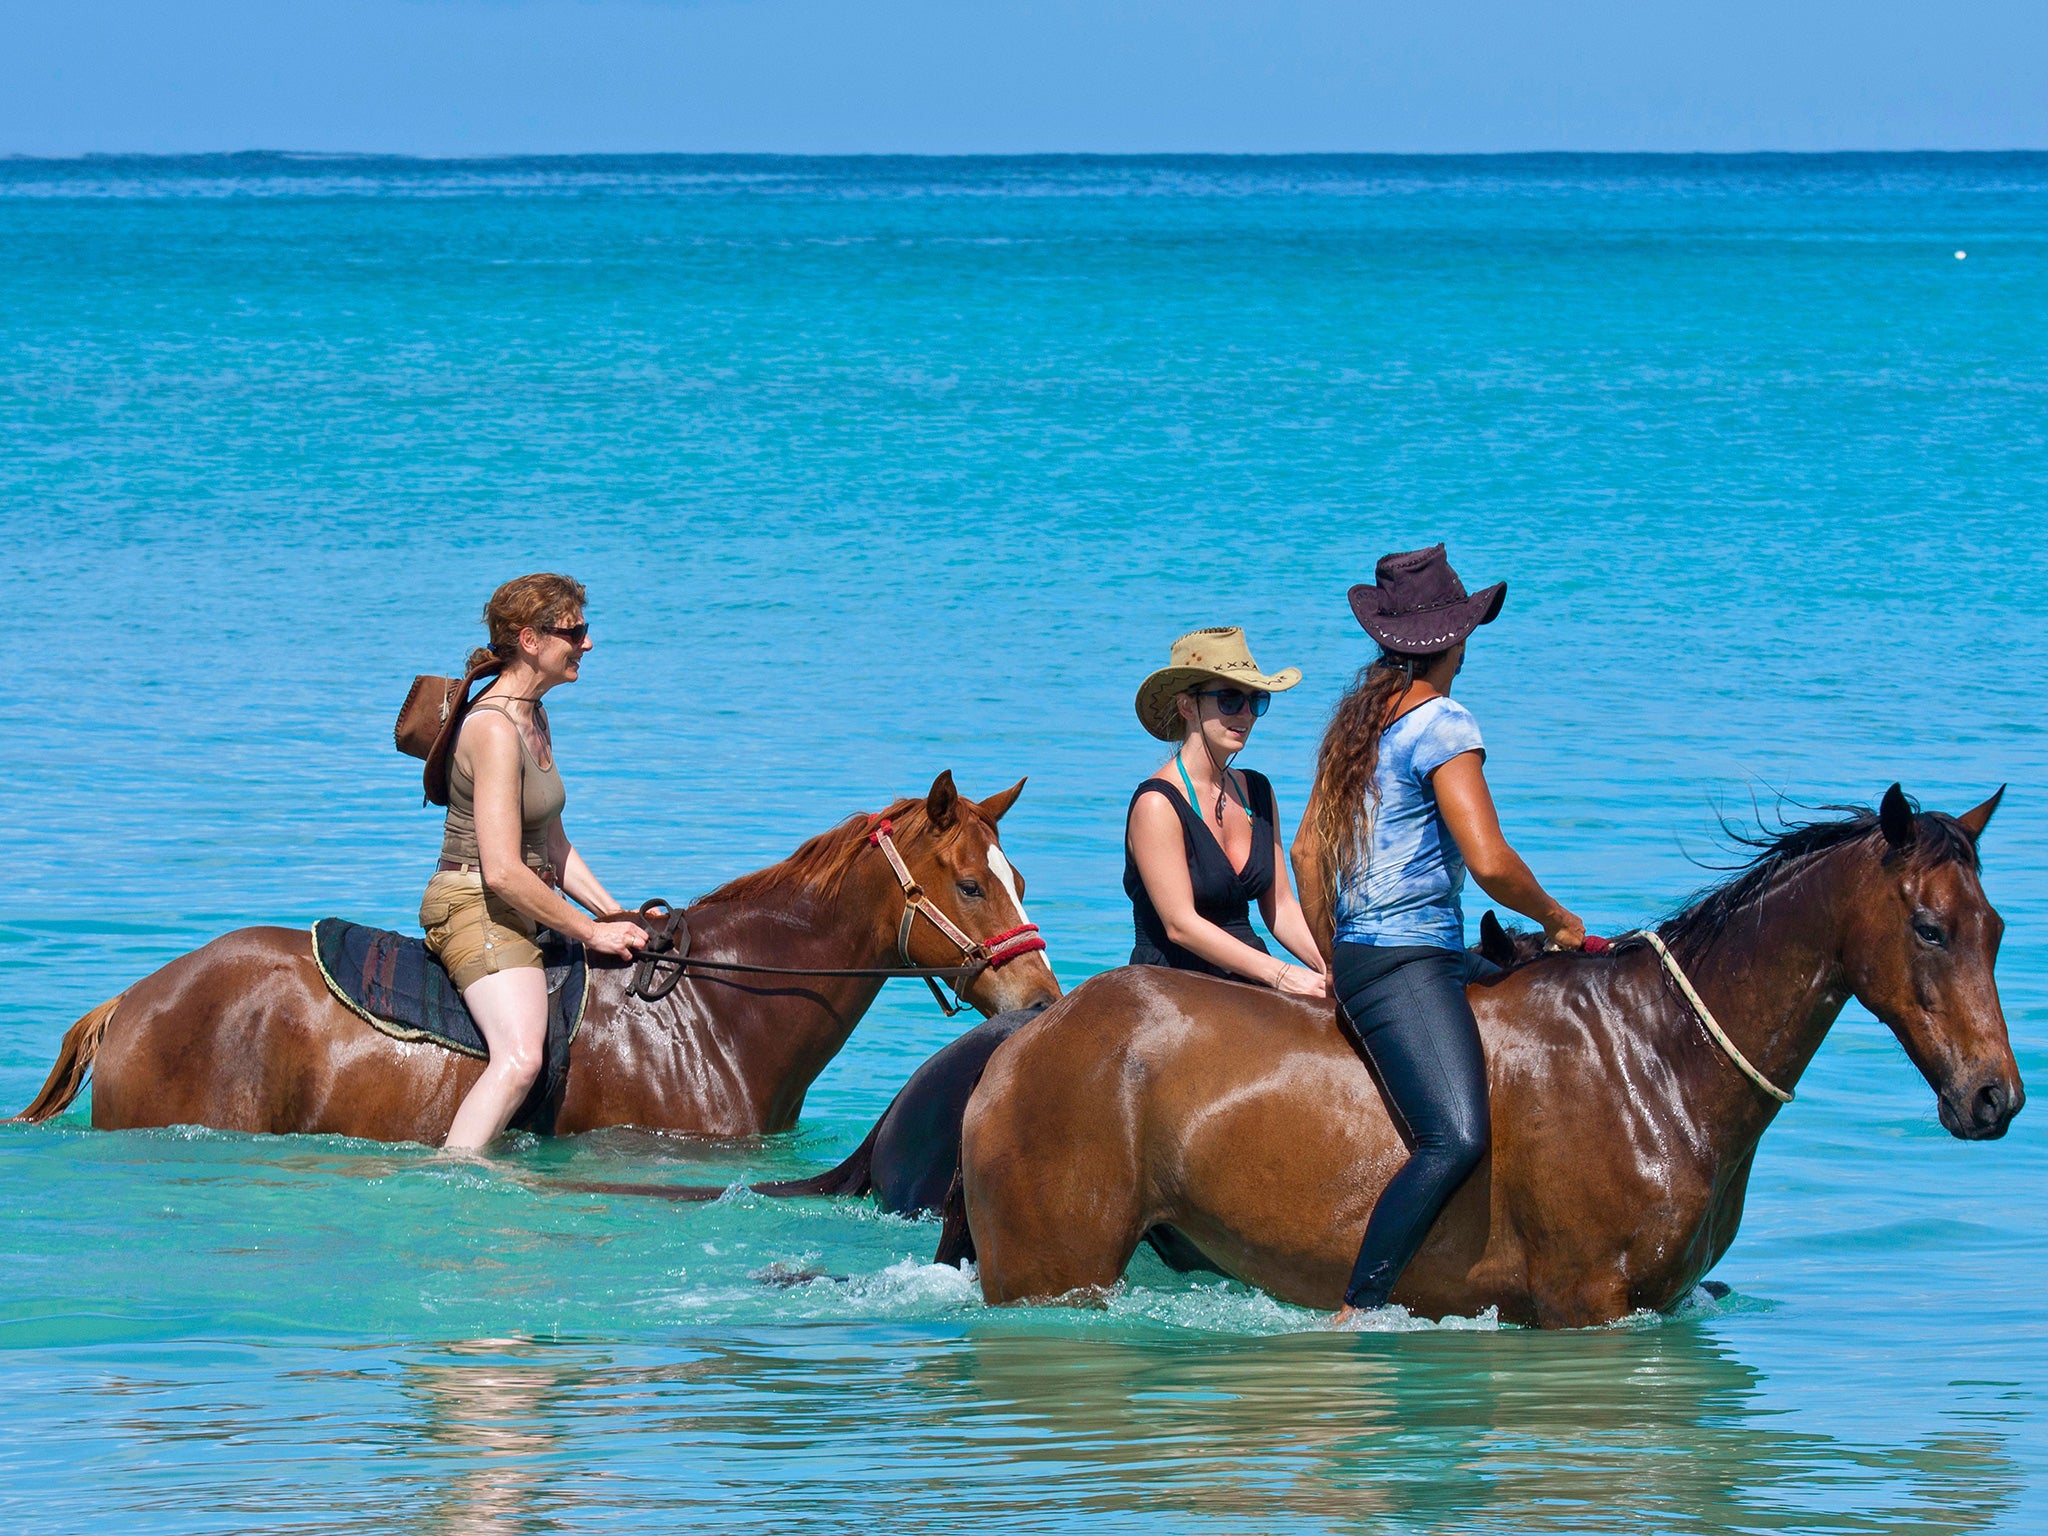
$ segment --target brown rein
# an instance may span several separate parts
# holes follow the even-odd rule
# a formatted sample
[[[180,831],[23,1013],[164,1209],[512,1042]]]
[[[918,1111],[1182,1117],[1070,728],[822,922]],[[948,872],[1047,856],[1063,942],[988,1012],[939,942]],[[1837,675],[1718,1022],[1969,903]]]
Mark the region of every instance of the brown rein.
[[[689,935],[683,913],[658,897],[643,903],[636,914],[621,914],[646,924],[650,940],[637,957],[629,989],[644,1001],[658,1001],[667,996],[693,969],[752,975],[826,978],[915,978],[924,980],[944,1013],[951,1018],[967,1006],[960,993],[986,970],[999,969],[1010,961],[1047,948],[1036,924],[1026,923],[982,941],[970,938],[931,902],[902,859],[892,840],[893,825],[883,817],[868,834],[868,841],[883,852],[903,890],[906,905],[898,929],[898,951],[905,965],[888,967],[817,968],[777,966],[703,959],[688,954]],[[920,914],[961,950],[967,963],[947,968],[912,964],[908,945],[915,920]],[[956,1001],[950,1005],[938,984],[942,981],[952,988]]]

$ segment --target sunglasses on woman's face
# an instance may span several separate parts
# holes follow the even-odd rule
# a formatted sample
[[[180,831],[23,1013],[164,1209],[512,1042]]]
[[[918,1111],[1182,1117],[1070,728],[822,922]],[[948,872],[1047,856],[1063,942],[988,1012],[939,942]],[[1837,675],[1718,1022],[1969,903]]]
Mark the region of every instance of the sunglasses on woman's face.
[[[1249,711],[1254,719],[1263,717],[1270,704],[1270,694],[1263,692],[1249,692],[1235,688],[1199,691],[1197,696],[1214,700],[1219,715],[1234,716]]]
[[[572,646],[580,647],[589,635],[589,625],[586,621],[572,625],[562,626],[539,626],[538,632],[563,638],[570,642]]]

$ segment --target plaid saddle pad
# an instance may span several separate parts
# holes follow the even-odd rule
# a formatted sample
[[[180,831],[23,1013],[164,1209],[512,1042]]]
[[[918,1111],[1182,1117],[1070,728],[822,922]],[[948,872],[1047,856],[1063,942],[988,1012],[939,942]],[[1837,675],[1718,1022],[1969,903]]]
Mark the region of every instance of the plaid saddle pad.
[[[313,954],[329,989],[350,1010],[383,1033],[402,1040],[429,1042],[477,1059],[488,1059],[488,1048],[452,978],[420,939],[331,917],[312,924]],[[571,1045],[580,1026],[587,996],[587,967],[581,945],[542,928],[538,936],[549,991],[549,1013],[544,1067],[512,1121],[512,1127],[551,1135],[568,1070]]]

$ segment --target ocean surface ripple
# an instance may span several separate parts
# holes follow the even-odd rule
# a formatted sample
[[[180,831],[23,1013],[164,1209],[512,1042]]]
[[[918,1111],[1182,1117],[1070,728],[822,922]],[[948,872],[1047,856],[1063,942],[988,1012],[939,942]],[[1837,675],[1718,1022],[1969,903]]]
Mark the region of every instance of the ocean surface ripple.
[[[1463,674],[1510,835],[1598,930],[1632,928],[1714,876],[1717,819],[1874,798],[1892,781],[1948,811],[2012,785],[1985,842],[1985,886],[2009,923],[1998,975],[2023,1074],[2048,1077],[2048,809],[2042,678],[2048,667],[2048,156],[414,160],[244,155],[0,162],[0,565],[13,610],[0,712],[0,1112],[29,1100],[70,1022],[141,974],[231,927],[339,914],[410,928],[439,831],[387,729],[412,674],[457,667],[490,587],[519,570],[565,569],[589,584],[597,651],[555,713],[577,841],[619,895],[687,897],[951,769],[975,796],[1031,776],[1003,834],[1068,985],[1129,952],[1119,836],[1128,789],[1157,759],[1129,701],[1180,631],[1242,622],[1262,663],[1303,668],[1246,753],[1298,816],[1320,724],[1367,648],[1343,601],[1380,552],[1445,538],[1461,571],[1511,588]],[[1956,1143],[1891,1035],[1853,1004],[1761,1149],[1722,1298],[1576,1335],[1387,1317],[1352,1335],[1233,1283],[1174,1276],[1145,1254],[1101,1311],[986,1309],[967,1275],[929,1265],[937,1229],[851,1205],[729,1197],[694,1208],[561,1192],[560,1176],[718,1182],[815,1170],[842,1156],[950,1027],[913,983],[893,987],[812,1091],[799,1131],[731,1147],[613,1131],[453,1167],[421,1148],[199,1132],[93,1133],[81,1107],[48,1127],[1,1127],[0,1522],[35,1531],[1205,1530],[1968,1532],[2048,1523],[2048,1165],[2034,1112],[1993,1145]]]

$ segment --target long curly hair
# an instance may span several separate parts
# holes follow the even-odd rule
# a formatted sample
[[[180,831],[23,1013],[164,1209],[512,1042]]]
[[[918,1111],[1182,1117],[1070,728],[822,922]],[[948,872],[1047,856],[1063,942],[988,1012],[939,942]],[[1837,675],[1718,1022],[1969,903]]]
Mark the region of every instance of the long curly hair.
[[[1404,656],[1384,649],[1377,658],[1361,669],[1335,708],[1319,748],[1316,776],[1311,795],[1311,824],[1322,853],[1321,872],[1324,896],[1333,903],[1345,874],[1365,860],[1372,814],[1378,799],[1376,771],[1381,738],[1398,703],[1416,677],[1430,671],[1446,652]]]

